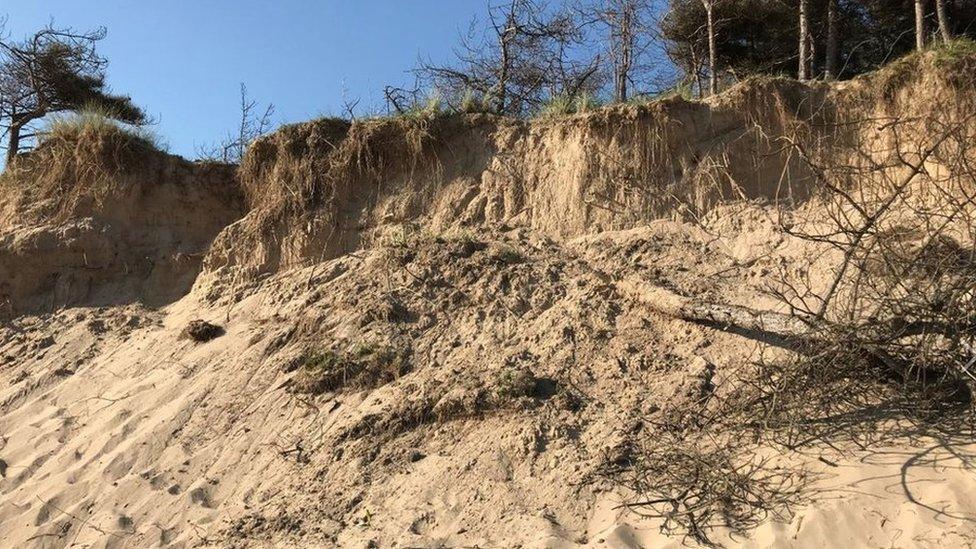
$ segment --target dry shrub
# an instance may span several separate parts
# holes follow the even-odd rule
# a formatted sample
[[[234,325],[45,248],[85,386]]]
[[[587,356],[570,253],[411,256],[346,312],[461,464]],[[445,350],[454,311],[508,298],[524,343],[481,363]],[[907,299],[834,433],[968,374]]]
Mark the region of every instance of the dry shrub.
[[[302,262],[323,261],[359,247],[375,235],[369,229],[386,221],[372,218],[381,200],[393,196],[404,199],[406,208],[425,203],[423,196],[432,196],[439,188],[441,165],[438,158],[446,131],[470,130],[470,124],[457,117],[403,117],[388,119],[371,119],[352,122],[330,119],[289,126],[255,141],[249,149],[238,171],[251,211],[233,230],[234,236],[219,239],[213,248],[226,251],[226,255],[210,254],[217,263],[227,261],[244,265],[242,276],[247,276]],[[268,253],[257,256],[244,253],[253,246],[262,247]]]
[[[928,113],[882,121],[872,119],[848,121],[846,127],[859,127],[864,138],[829,150],[830,154],[814,156],[801,151],[821,180],[819,206],[808,219],[801,216],[783,229],[794,237],[832,251],[833,263],[823,284],[781,276],[769,289],[789,310],[810,324],[824,348],[870,357],[899,377],[929,382],[976,380],[966,369],[976,336],[976,297],[971,289],[976,285],[976,150],[972,145],[976,136],[976,114],[956,111],[952,104],[936,101]]]
[[[933,436],[950,447],[971,440],[973,429],[974,343],[976,339],[976,168],[976,115],[959,106],[963,102],[934,88],[931,101],[910,111],[879,118],[872,112],[850,112],[834,129],[845,136],[822,149],[803,145],[807,136],[795,135],[784,140],[819,179],[814,207],[805,209],[782,227],[786,233],[827,253],[818,260],[827,264],[824,281],[782,272],[771,280],[768,289],[791,313],[809,327],[786,345],[790,352],[761,358],[738,375],[739,384],[711,406],[709,432],[751,431],[761,439],[793,450],[815,444],[866,451],[879,444],[903,443]]]
[[[790,508],[797,502],[804,483],[804,477],[801,472],[777,466],[773,460],[745,450],[741,441],[693,437],[687,439],[668,432],[652,439],[644,438],[636,450],[634,459],[615,476],[638,494],[637,499],[625,506],[642,516],[663,519],[661,529],[665,534],[689,536],[702,545],[715,545],[709,534],[717,527],[727,528],[736,534],[744,535],[768,518],[781,519],[788,516]]]
[[[435,130],[450,123],[448,119],[419,116],[360,120],[352,122],[336,119],[325,119],[283,127],[275,133],[256,140],[249,149],[240,168],[241,179],[249,202],[264,221],[311,214],[322,210],[331,214],[352,193],[365,191],[399,177],[411,177],[417,170],[436,171],[439,165],[435,153]]]
[[[303,198],[311,200],[316,187],[326,183],[324,174],[328,172],[332,155],[344,141],[350,128],[350,123],[340,119],[327,118],[306,123],[283,126],[273,133],[256,139],[248,149],[240,166],[241,181],[247,199],[252,208],[261,207],[270,210],[282,210],[293,200]]]
[[[709,529],[719,525],[741,532],[770,516],[784,516],[801,494],[803,469],[785,470],[756,457],[760,448],[771,446],[790,451],[812,446],[842,453],[871,451],[877,445],[933,439],[954,451],[971,442],[976,429],[972,395],[976,374],[976,115],[967,107],[972,98],[935,85],[925,99],[890,115],[890,105],[875,101],[870,108],[861,105],[829,113],[815,133],[803,123],[772,140],[804,163],[817,182],[811,206],[784,214],[782,231],[824,252],[809,269],[785,268],[770,279],[768,290],[806,328],[785,338],[773,333],[755,335],[781,348],[764,347],[758,358],[725,377],[711,394],[690,406],[681,422],[664,424],[652,417],[644,421],[657,427],[653,433],[643,432],[632,456],[611,472],[620,482],[640,495],[629,507],[664,519],[665,532],[689,535],[700,543],[711,543]],[[927,73],[891,85],[900,87],[939,80]],[[938,53],[928,53],[919,58],[930,64]],[[823,270],[824,281],[809,273]]]

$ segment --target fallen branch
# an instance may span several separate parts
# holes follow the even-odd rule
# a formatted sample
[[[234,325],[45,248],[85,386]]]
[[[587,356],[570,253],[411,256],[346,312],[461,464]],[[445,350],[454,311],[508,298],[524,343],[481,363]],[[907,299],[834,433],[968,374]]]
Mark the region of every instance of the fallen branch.
[[[776,312],[755,310],[748,307],[703,301],[695,298],[681,295],[666,288],[631,278],[626,278],[616,282],[616,287],[620,293],[633,299],[661,314],[769,343],[805,355],[821,353],[835,347],[838,341],[826,320],[807,318]],[[947,384],[952,390],[952,398],[961,402],[969,402],[972,397],[971,391],[964,380],[947,379],[944,371],[911,363],[893,355],[884,349],[884,342],[876,343],[862,340],[848,341],[848,347],[852,350],[856,349],[883,366],[890,372],[903,380],[934,381]]]
[[[786,314],[768,311],[761,311],[742,306],[708,302],[676,293],[663,287],[650,284],[644,281],[628,278],[616,282],[616,287],[622,294],[638,301],[659,313],[683,320],[712,326],[728,331],[749,331],[791,340],[805,340],[813,336],[814,328],[802,318]]]

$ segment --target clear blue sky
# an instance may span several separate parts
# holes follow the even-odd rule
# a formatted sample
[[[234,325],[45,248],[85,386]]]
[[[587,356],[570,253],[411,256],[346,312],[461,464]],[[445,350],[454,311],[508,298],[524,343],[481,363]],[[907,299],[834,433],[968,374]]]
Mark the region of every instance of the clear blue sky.
[[[419,54],[446,61],[460,31],[466,31],[471,17],[485,12],[484,0],[5,0],[0,3],[0,16],[8,15],[7,30],[16,40],[53,20],[56,25],[85,29],[107,26],[109,36],[99,44],[99,52],[109,59],[108,80],[113,91],[128,94],[159,121],[155,129],[174,153],[192,157],[197,146],[217,141],[234,128],[239,114],[239,84],[244,81],[252,98],[276,104],[275,123],[292,122],[342,111],[344,87],[349,98],[362,97],[362,106],[381,106],[383,85],[413,83],[407,71],[415,65]]]

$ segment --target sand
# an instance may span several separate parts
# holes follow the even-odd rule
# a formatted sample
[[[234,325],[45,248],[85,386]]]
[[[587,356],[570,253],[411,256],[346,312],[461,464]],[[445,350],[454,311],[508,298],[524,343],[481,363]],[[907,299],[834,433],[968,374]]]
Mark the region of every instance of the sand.
[[[687,260],[719,270],[733,260],[718,251],[701,251],[702,234],[693,227],[665,223],[563,247],[521,230],[484,239],[487,246],[465,258],[462,244],[450,239],[421,246],[412,265],[419,277],[436,266],[448,284],[468,295],[463,300],[447,290],[407,298],[410,275],[387,267],[392,250],[379,249],[268,279],[238,302],[212,303],[195,292],[157,311],[138,306],[66,309],[55,315],[21,317],[5,328],[0,457],[6,463],[0,531],[3,546],[216,546],[415,547],[678,547],[690,540],[660,533],[660,523],[619,507],[635,496],[592,474],[625,437],[621,430],[689,373],[689,357],[702,356],[724,369],[755,348],[754,341],[652,314],[604,285],[602,268],[619,260],[608,240],[625,249],[638,244],[659,250],[635,263],[655,264],[674,288],[694,288],[701,275],[680,268]],[[967,546],[973,542],[976,479],[971,470],[975,444],[922,439],[888,447],[837,450],[816,445],[782,455],[814,480],[782,521],[769,520],[745,536],[716,531],[712,540],[731,546],[762,547],[826,546],[871,547]],[[380,386],[309,395],[289,391],[297,373],[288,369],[297,349],[347,340],[396,341],[409,336],[416,364],[410,373]],[[577,386],[587,405],[575,409],[555,397],[512,403],[478,402],[482,380],[492,383],[499,368],[518,360],[532,361],[535,376]],[[181,335],[188,322],[198,318],[223,326],[226,334],[200,344]],[[371,313],[391,290],[415,319],[404,323]],[[575,364],[594,364],[580,372],[565,371],[568,349],[561,324],[575,328]],[[526,261],[499,269],[494,249],[522,253]],[[520,286],[549,271],[556,280],[522,295]],[[712,290],[741,295],[728,280],[712,284]],[[508,271],[508,290],[492,286]],[[652,366],[664,354],[672,366]]]

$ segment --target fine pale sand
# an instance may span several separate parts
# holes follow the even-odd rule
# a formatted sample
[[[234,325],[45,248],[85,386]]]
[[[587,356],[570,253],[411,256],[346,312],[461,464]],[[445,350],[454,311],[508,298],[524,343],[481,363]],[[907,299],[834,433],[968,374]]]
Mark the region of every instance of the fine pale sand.
[[[565,317],[597,322],[600,307],[599,268],[620,260],[613,252],[640,242],[657,242],[669,252],[659,265],[681,287],[696,279],[678,267],[701,252],[695,229],[665,222],[645,229],[580,241],[571,253],[582,261],[567,272],[569,291],[540,314],[515,322],[504,309],[486,320],[474,312],[499,296],[482,281],[468,286],[469,302],[452,310],[453,325],[446,333],[427,328],[414,341],[432,340],[432,362],[388,386],[316,397],[290,393],[286,335],[315,318],[315,338],[381,337],[362,324],[386,285],[383,252],[341,259],[273,279],[237,304],[210,305],[194,293],[156,312],[137,306],[68,309],[53,316],[21,318],[3,331],[2,448],[6,476],[0,481],[0,544],[11,547],[217,545],[364,547],[375,540],[380,546],[677,547],[695,543],[679,535],[664,536],[660,522],[619,507],[635,499],[611,483],[578,484],[602,461],[603,449],[616,445],[627,411],[667,395],[686,373],[681,363],[671,372],[655,370],[660,382],[636,383],[638,378],[605,365],[582,391],[600,402],[573,412],[554,408],[466,415],[461,404],[467,398],[462,379],[480,377],[524,344],[543,356],[567,346],[557,326]],[[744,537],[716,529],[710,539],[725,545],[753,547],[964,547],[973,543],[976,506],[975,444],[926,439],[889,447],[831,449],[814,445],[783,455],[787,463],[804,467],[811,482],[783,521],[768,520]],[[610,301],[623,309],[615,324],[632,341],[653,340],[679,363],[700,354],[722,367],[755,349],[755,342],[644,312],[639,304],[616,296]],[[490,238],[487,255],[498,242],[531,255],[543,270],[571,252],[519,232]],[[199,344],[182,336],[183,327],[198,317],[223,326],[226,334]],[[431,395],[434,410],[419,424],[400,424],[418,394]],[[580,355],[602,364],[617,342],[577,347]],[[631,347],[630,355],[659,356],[656,349]],[[449,276],[465,262],[438,265]],[[731,286],[722,286],[727,295],[747,299]],[[716,270],[723,269],[721,255],[711,255]],[[455,346],[454,333],[470,339]]]

